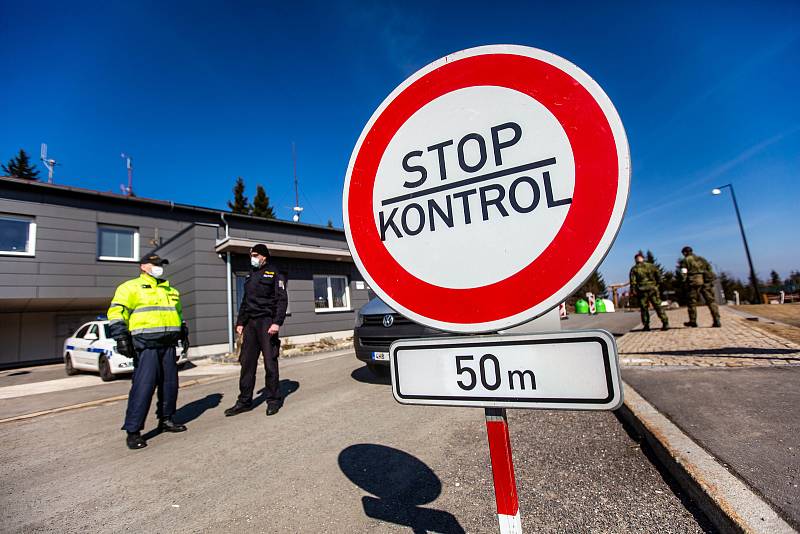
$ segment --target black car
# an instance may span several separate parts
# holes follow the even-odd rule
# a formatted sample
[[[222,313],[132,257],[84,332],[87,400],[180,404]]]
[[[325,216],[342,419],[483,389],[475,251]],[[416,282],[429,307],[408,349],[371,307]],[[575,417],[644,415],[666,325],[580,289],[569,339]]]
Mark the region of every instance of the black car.
[[[399,339],[418,338],[437,336],[454,335],[442,331],[421,325],[399,314],[378,298],[374,298],[361,308],[357,316],[354,331],[354,345],[356,357],[367,364],[368,368],[375,374],[381,376],[388,376],[389,368],[389,349],[392,342]]]

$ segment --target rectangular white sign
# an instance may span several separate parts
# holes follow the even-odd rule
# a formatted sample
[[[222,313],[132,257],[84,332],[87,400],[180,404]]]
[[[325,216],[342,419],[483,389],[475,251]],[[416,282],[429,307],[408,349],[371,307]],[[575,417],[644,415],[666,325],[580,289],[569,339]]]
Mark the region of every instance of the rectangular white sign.
[[[613,336],[604,330],[589,330],[537,334],[402,340],[392,343],[390,350],[391,376],[394,396],[399,403],[461,406],[599,410],[614,410],[623,403],[617,350]]]

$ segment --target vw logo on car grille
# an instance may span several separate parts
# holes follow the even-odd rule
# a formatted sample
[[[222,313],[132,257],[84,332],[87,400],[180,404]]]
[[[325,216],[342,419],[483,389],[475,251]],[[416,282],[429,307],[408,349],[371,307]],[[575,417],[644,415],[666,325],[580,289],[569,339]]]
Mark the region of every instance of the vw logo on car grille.
[[[383,318],[382,322],[383,326],[388,328],[392,326],[394,323],[394,319],[393,315],[389,314],[383,316]]]

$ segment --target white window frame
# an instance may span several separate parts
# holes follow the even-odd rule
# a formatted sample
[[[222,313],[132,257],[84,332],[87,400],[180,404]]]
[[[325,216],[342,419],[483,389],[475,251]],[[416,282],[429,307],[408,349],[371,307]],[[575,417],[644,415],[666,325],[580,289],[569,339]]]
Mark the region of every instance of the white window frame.
[[[0,256],[10,256],[35,257],[36,233],[37,228],[36,225],[35,218],[33,217],[22,215],[4,214],[0,214],[0,219],[28,223],[28,229],[27,250],[23,251],[8,251],[0,250]]]
[[[109,224],[98,224],[96,233],[97,237],[97,246],[98,260],[105,261],[128,262],[138,262],[140,258],[140,253],[139,246],[140,236],[138,228]],[[106,256],[100,255],[100,233],[103,228],[117,229],[122,230],[129,230],[133,232],[133,257],[124,257]]]
[[[323,313],[347,311],[351,311],[351,299],[349,281],[347,276],[343,275],[326,275],[320,274],[318,275],[313,275],[312,280],[319,278],[325,278],[327,282],[327,301],[328,307],[324,308],[314,308],[315,313]],[[340,278],[344,280],[345,284],[345,291],[346,305],[342,307],[331,307],[333,302],[333,297],[331,279]],[[316,304],[316,294],[314,297],[314,304]]]

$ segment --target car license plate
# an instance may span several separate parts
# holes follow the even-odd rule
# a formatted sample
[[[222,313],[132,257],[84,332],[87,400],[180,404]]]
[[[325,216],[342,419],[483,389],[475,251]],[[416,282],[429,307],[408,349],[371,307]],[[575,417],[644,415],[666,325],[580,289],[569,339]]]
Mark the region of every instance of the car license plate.
[[[385,352],[373,352],[372,355],[372,359],[378,361],[388,361],[389,359],[389,353]]]

